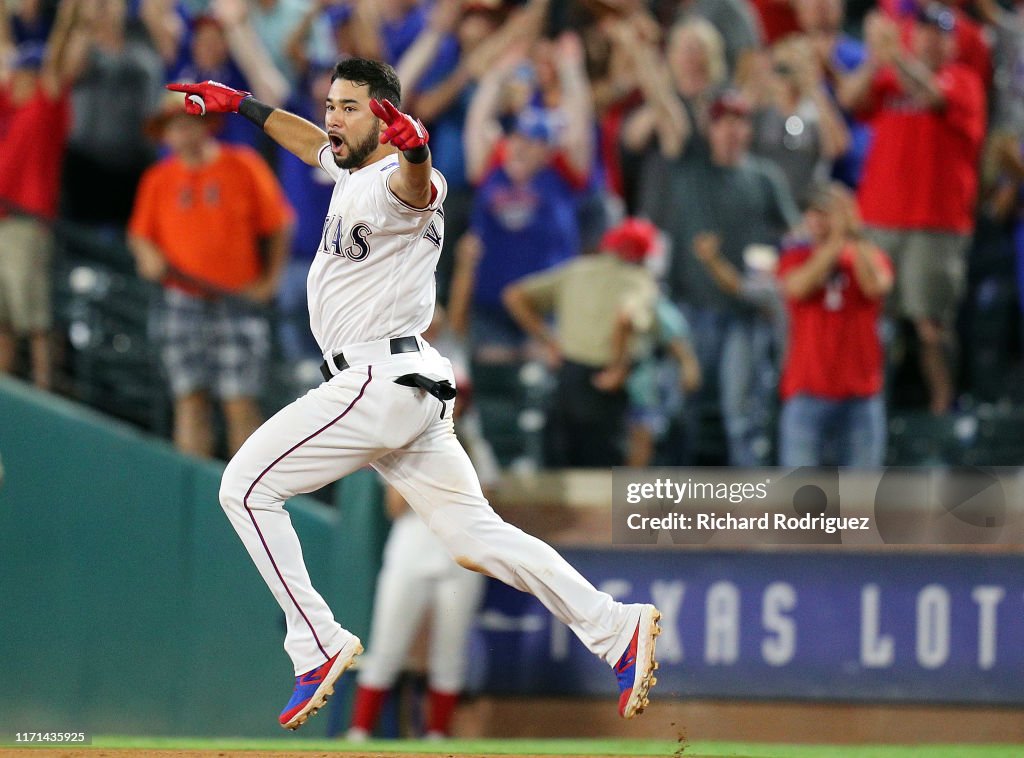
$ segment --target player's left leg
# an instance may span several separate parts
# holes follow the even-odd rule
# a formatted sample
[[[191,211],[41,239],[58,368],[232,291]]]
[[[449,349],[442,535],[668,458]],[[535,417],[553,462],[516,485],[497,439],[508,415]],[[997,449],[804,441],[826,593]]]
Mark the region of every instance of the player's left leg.
[[[620,714],[629,719],[647,705],[647,692],[654,683],[654,641],[660,630],[657,624],[660,614],[652,605],[619,603],[593,586],[548,544],[501,520],[484,497],[471,462],[452,431],[451,421],[438,420],[408,446],[381,457],[373,465],[422,517],[460,565],[494,577],[518,589],[533,594],[594,653],[616,668],[620,686]]]

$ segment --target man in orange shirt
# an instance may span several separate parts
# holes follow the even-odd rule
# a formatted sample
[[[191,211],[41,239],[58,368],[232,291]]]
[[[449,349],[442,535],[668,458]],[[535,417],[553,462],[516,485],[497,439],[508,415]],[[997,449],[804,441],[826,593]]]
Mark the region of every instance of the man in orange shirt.
[[[161,340],[161,356],[174,398],[174,443],[181,451],[209,458],[215,450],[209,411],[211,393],[222,401],[227,434],[227,452],[231,456],[263,420],[257,403],[270,351],[270,328],[261,308],[273,300],[286,260],[294,214],[269,166],[250,148],[219,143],[211,134],[211,120],[183,114],[182,97],[172,94],[150,125],[172,153],[146,171],[141,180],[129,226],[129,241],[141,277],[162,283],[165,297],[153,323]]]

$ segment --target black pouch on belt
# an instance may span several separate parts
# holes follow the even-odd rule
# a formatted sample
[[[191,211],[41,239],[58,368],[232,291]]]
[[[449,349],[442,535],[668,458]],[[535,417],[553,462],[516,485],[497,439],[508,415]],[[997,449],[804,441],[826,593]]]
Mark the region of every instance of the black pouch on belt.
[[[446,402],[454,399],[458,392],[449,380],[432,378],[419,373],[410,373],[397,378],[393,381],[400,385],[422,389],[439,400],[442,404],[441,419],[446,411]]]

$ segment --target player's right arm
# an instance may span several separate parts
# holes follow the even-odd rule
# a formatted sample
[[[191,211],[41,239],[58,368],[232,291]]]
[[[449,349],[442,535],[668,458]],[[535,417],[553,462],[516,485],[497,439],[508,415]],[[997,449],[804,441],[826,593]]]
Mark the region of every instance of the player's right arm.
[[[287,111],[272,107],[254,98],[249,92],[234,89],[213,81],[197,83],[175,83],[166,85],[169,90],[181,92],[186,95],[185,111],[193,115],[203,115],[207,113],[239,113],[261,128],[280,145],[311,166],[319,166],[318,156],[321,149],[328,141],[327,133],[308,120]]]

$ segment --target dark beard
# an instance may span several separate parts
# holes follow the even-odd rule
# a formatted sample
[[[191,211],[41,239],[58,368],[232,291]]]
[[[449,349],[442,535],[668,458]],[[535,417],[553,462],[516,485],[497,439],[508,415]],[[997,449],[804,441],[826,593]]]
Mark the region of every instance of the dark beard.
[[[358,167],[375,151],[379,144],[379,120],[375,120],[375,127],[367,134],[365,138],[354,146],[349,144],[349,152],[347,158],[341,158],[336,155],[333,156],[334,161],[339,168],[344,169],[349,169]]]

